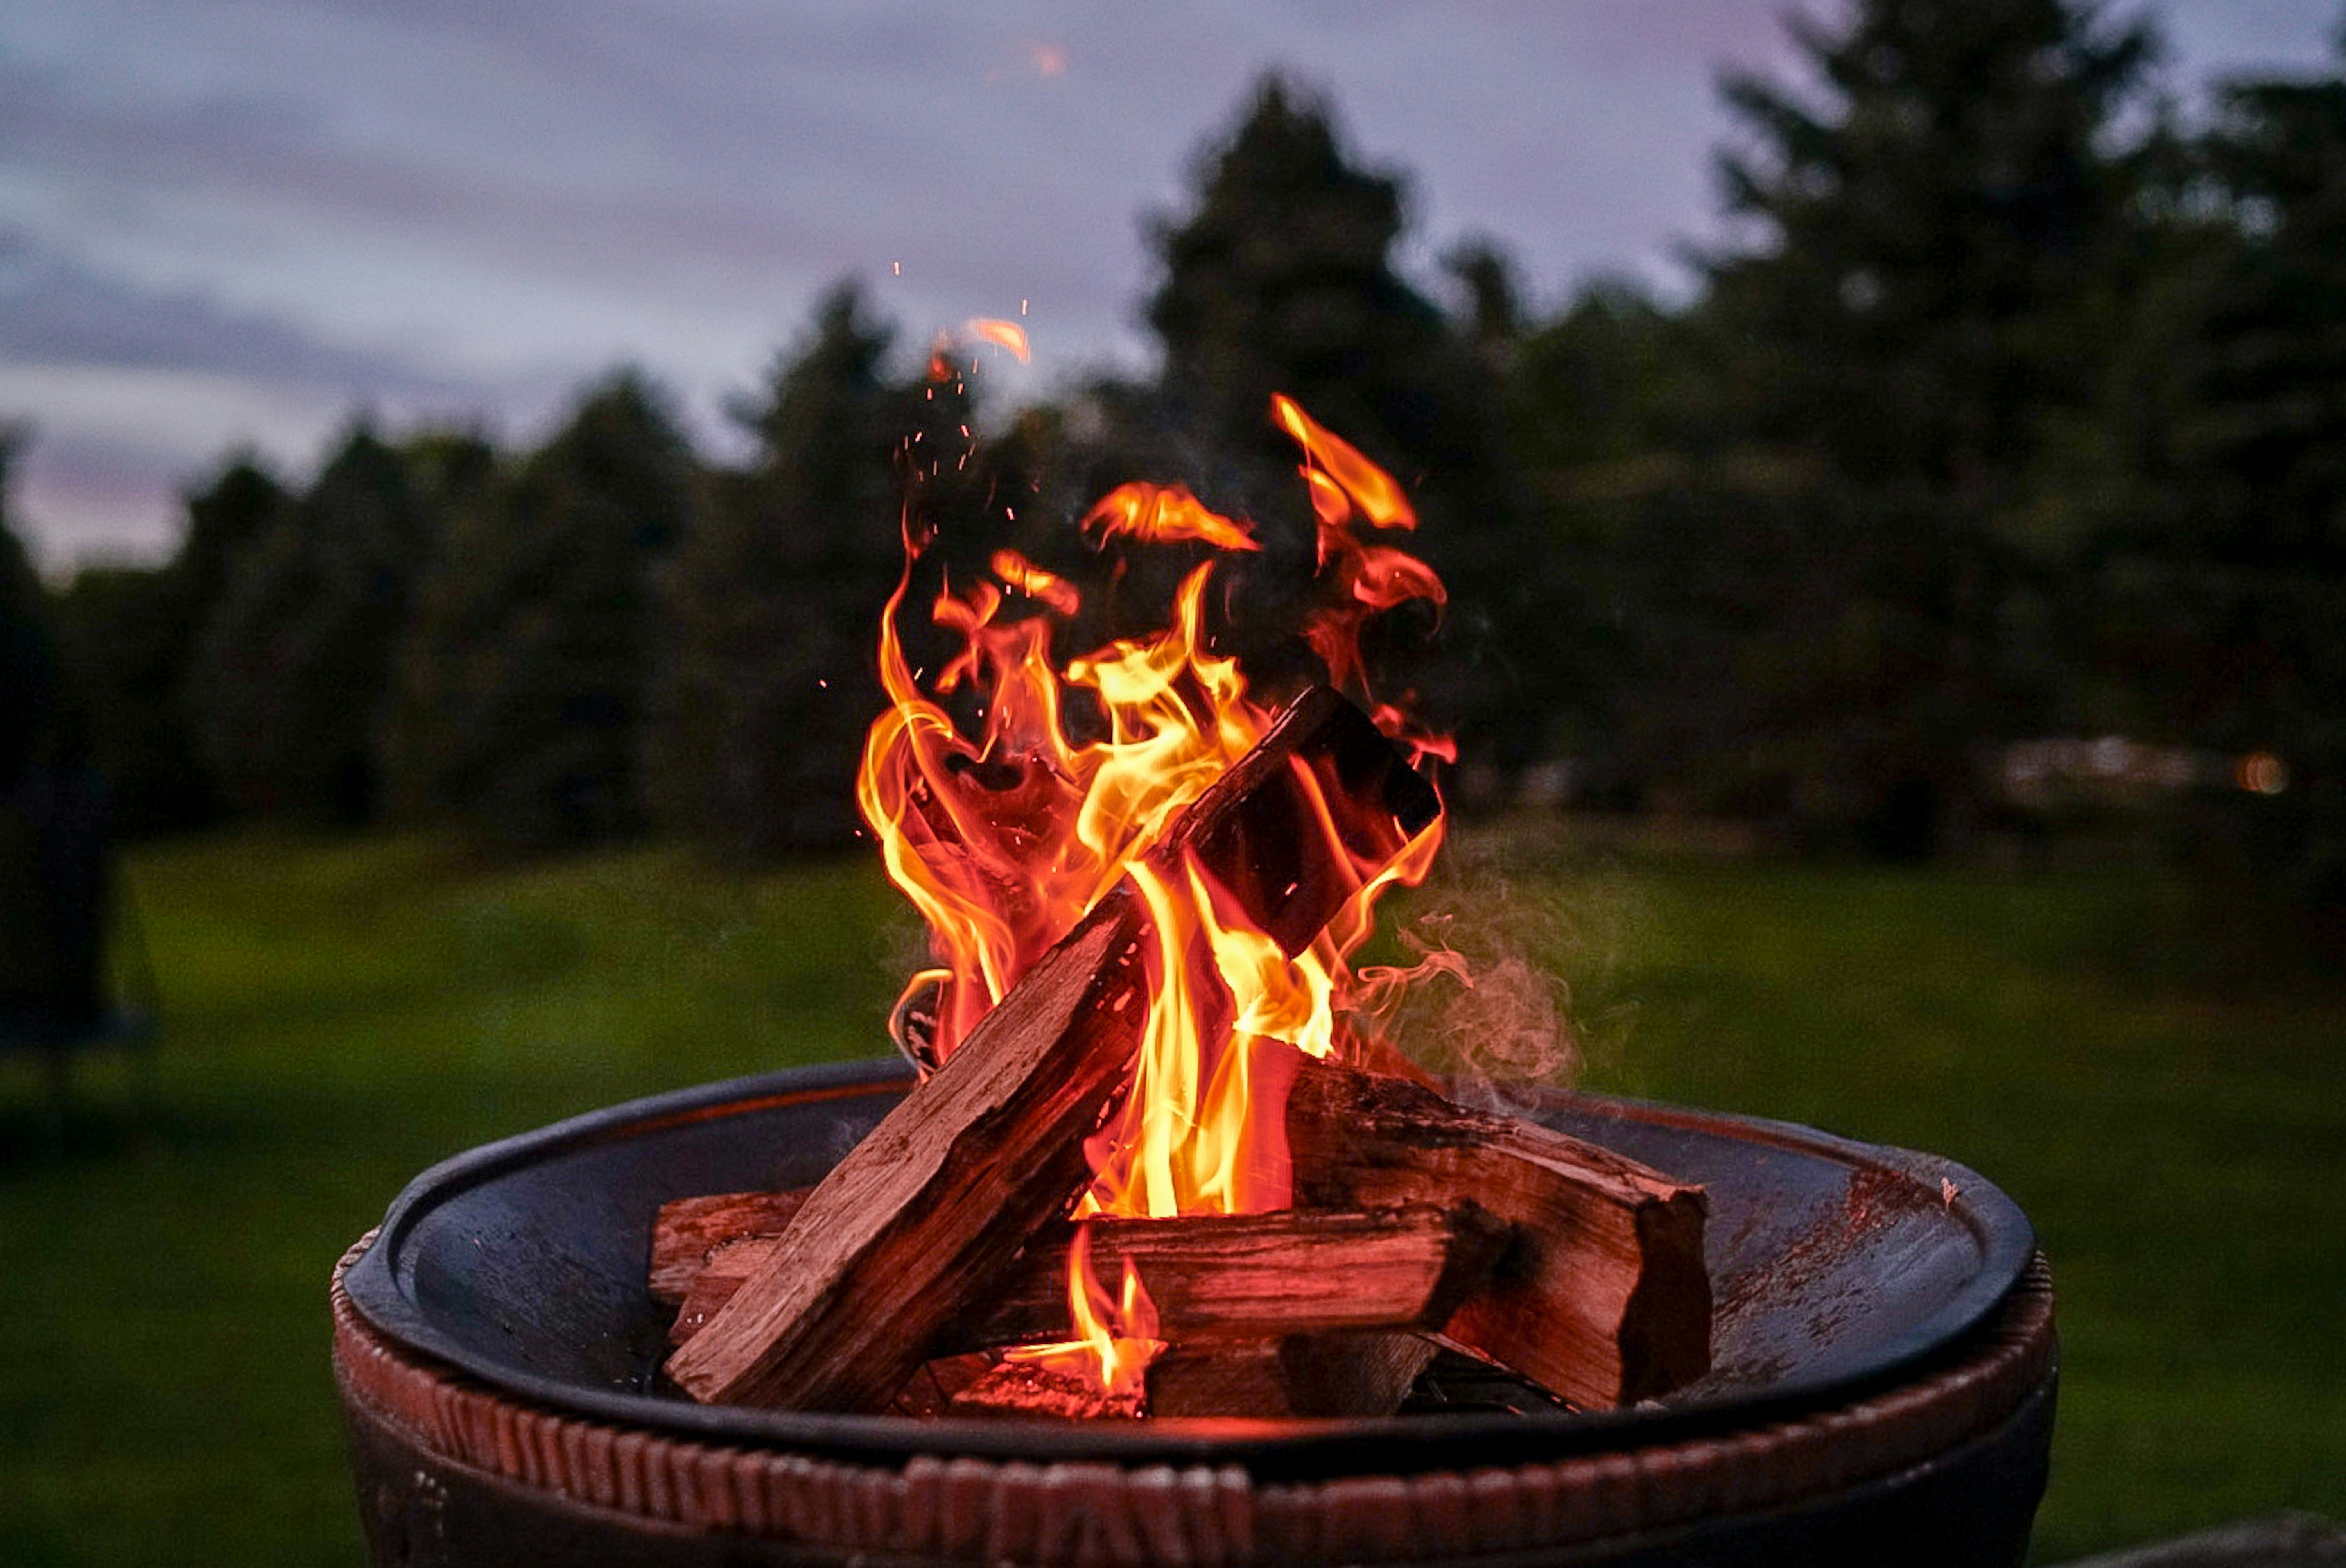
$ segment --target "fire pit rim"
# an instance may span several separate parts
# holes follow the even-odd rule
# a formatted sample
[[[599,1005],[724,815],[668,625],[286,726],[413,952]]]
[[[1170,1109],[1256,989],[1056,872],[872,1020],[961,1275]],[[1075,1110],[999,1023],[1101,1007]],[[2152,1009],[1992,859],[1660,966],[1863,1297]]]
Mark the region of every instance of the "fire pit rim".
[[[1372,1454],[1386,1469],[1453,1468],[1475,1462],[1478,1451],[1504,1462],[1720,1432],[1881,1390],[1953,1353],[1994,1314],[2025,1272],[2036,1248],[2032,1226],[2014,1202],[1976,1173],[1943,1156],[1861,1142],[1797,1124],[1620,1097],[1541,1091],[1536,1103],[1620,1123],[1716,1135],[1723,1124],[1747,1141],[1892,1173],[1920,1184],[1952,1183],[1947,1207],[1979,1243],[1980,1266],[1931,1314],[1876,1344],[1862,1370],[1790,1378],[1760,1392],[1728,1389],[1619,1410],[1545,1414],[1423,1414],[1366,1420],[1173,1420],[1123,1424],[862,1415],[707,1405],[542,1376],[484,1354],[442,1328],[403,1286],[395,1262],[410,1232],[440,1204],[508,1172],[576,1150],[678,1125],[796,1103],[882,1093],[911,1081],[910,1066],[892,1057],[792,1068],[692,1086],[607,1106],[470,1149],[428,1167],[407,1184],[342,1281],[354,1311],[388,1338],[515,1396],[590,1418],[715,1440],[864,1458],[964,1455],[992,1460],[1087,1460],[1145,1464],[1242,1463],[1265,1475],[1336,1472]]]

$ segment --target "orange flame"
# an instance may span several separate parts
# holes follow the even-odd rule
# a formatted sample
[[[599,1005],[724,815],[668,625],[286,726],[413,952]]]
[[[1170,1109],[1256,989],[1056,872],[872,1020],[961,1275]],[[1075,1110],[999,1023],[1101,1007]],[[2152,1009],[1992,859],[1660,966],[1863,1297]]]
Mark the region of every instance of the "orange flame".
[[[1023,363],[1030,361],[1030,351],[1026,332],[1018,323],[1005,320],[987,318],[974,318],[965,323],[965,330],[971,336],[1005,349]]]
[[[1290,1201],[1281,1116],[1286,1074],[1296,1050],[1323,1056],[1344,1046],[1338,1022],[1356,984],[1346,960],[1372,930],[1374,901],[1388,886],[1422,881],[1442,839],[1439,820],[1356,891],[1308,950],[1291,959],[1195,865],[1143,861],[1188,805],[1261,738],[1276,709],[1251,693],[1234,659],[1212,652],[1207,626],[1208,589],[1223,563],[1260,549],[1248,524],[1212,511],[1184,487],[1130,484],[1111,492],[1081,522],[1101,549],[1194,542],[1217,552],[1181,578],[1168,626],[1055,665],[1052,638],[1081,606],[1075,585],[1010,550],[994,554],[988,580],[938,594],[929,613],[958,647],[926,681],[912,666],[898,629],[923,535],[907,520],[907,565],[882,621],[878,665],[890,706],[872,727],[858,779],[859,803],[895,882],[926,920],[938,966],[915,976],[903,1004],[933,1013],[933,1054],[943,1061],[1027,969],[1120,880],[1129,877],[1149,911],[1148,1000],[1130,1092],[1087,1146],[1095,1179],[1076,1205],[1077,1215],[1261,1211]],[[1440,579],[1413,555],[1353,539],[1352,524],[1410,528],[1415,516],[1390,477],[1282,396],[1272,415],[1298,442],[1320,535],[1321,606],[1301,630],[1336,683],[1369,697],[1357,636],[1370,617],[1413,598],[1443,604]],[[1116,1301],[1092,1275],[1081,1227],[1069,1288],[1071,1315],[1104,1387],[1133,1390],[1154,1347],[1153,1314],[1135,1277]],[[1372,702],[1378,724],[1424,754],[1443,755],[1446,741],[1416,733],[1400,704]],[[965,734],[944,703],[974,706],[974,733]],[[1332,850],[1341,840],[1321,799],[1322,829]],[[1032,611],[1014,616],[1006,587]],[[1070,705],[1089,721],[1077,740]]]
[[[990,561],[991,569],[1005,585],[1043,602],[1061,616],[1072,618],[1080,609],[1080,599],[1076,588],[1063,578],[1031,563],[1014,550],[996,550]]]
[[[1064,1341],[1015,1348],[1005,1353],[1008,1359],[1042,1363],[1074,1376],[1090,1375],[1112,1404],[1137,1406],[1145,1396],[1147,1366],[1162,1348],[1156,1308],[1129,1257],[1124,1260],[1120,1290],[1112,1296],[1098,1278],[1091,1258],[1092,1227],[1077,1225],[1071,1242],[1068,1290],[1071,1338]]]
[[[1082,522],[1084,531],[1099,535],[1101,544],[1120,536],[1145,543],[1200,542],[1223,550],[1255,551],[1260,549],[1244,524],[1210,511],[1181,484],[1161,486],[1137,481],[1121,485],[1101,499]]]

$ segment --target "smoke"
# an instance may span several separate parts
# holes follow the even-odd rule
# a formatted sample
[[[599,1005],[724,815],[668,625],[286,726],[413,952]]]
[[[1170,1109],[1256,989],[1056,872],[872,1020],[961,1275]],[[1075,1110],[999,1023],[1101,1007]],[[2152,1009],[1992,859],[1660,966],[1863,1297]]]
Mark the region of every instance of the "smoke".
[[[1473,845],[1454,836],[1445,849],[1446,869],[1415,894],[1412,902],[1424,911],[1394,932],[1412,962],[1361,967],[1362,993],[1350,1021],[1360,1033],[1382,1038],[1423,1068],[1451,1079],[1453,1097],[1484,1109],[1516,1114],[1530,1108],[1531,1091],[1573,1086],[1591,1056],[1614,1057],[1631,1013],[1607,994],[1623,953],[1627,905],[1605,877],[1577,866],[1567,884],[1551,876],[1519,884],[1500,869],[1500,857],[1522,866],[1521,845]]]

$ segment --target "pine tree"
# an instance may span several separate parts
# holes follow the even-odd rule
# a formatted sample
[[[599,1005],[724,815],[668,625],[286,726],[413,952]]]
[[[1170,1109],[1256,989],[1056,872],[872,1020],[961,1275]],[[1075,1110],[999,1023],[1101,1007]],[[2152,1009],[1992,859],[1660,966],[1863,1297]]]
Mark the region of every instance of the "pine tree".
[[[2044,537],[2038,484],[2053,432],[2091,402],[2111,340],[2112,289],[2126,278],[2135,157],[2110,148],[2115,118],[2133,104],[2155,44],[2146,27],[2105,28],[2096,9],[2061,0],[1854,0],[1840,25],[1791,25],[1816,82],[1805,95],[1739,76],[1724,87],[1747,144],[1720,158],[1729,203],[1749,242],[1712,260],[1706,322],[1724,346],[1721,391],[1756,475],[1754,571],[1776,574],[1787,614],[1737,673],[1767,687],[1759,725],[1799,815],[1858,822],[1878,848],[1919,851],[1962,813],[1983,747],[2043,723],[2060,679],[2014,632],[2067,540]]]
[[[652,674],[658,571],[692,528],[699,504],[697,462],[658,392],[633,371],[621,371],[585,392],[561,430],[513,471],[483,483],[478,453],[451,453],[457,501],[403,650],[398,702],[388,733],[403,806],[453,814],[498,848],[523,852],[583,844],[635,832],[647,820],[638,760]]]
[[[1273,76],[1260,84],[1231,134],[1199,159],[1190,212],[1157,224],[1151,236],[1164,271],[1146,314],[1166,353],[1156,407],[1164,439],[1132,442],[1132,454],[1151,470],[1113,477],[1183,478],[1212,504],[1255,517],[1267,549],[1241,584],[1236,647],[1267,669],[1283,662],[1259,628],[1291,626],[1293,612],[1280,594],[1310,578],[1311,535],[1293,477],[1295,453],[1268,420],[1271,394],[1282,392],[1391,472],[1410,490],[1424,524],[1413,544],[1443,575],[1452,595],[1438,661],[1395,655],[1388,679],[1420,687],[1433,711],[1462,728],[1470,752],[1516,762],[1545,743],[1545,714],[1560,698],[1544,684],[1556,664],[1545,634],[1571,618],[1546,542],[1528,531],[1521,491],[1508,457],[1489,337],[1503,289],[1493,252],[1461,254],[1470,319],[1455,323],[1397,271],[1394,252],[1406,219],[1405,185],[1396,172],[1358,166],[1341,143],[1329,106]]]
[[[322,815],[344,821],[367,820],[380,806],[381,767],[376,731],[389,686],[393,647],[407,617],[415,581],[432,544],[433,520],[401,454],[362,421],[344,437],[309,488],[245,546],[223,551],[225,580],[198,634],[185,697],[198,749],[228,800],[242,809]]]
[[[5,799],[54,748],[66,715],[66,698],[55,636],[48,621],[43,587],[14,529],[9,514],[11,469],[29,433],[18,425],[0,425],[0,799]]]
[[[226,806],[199,756],[187,710],[185,687],[198,634],[227,583],[239,554],[279,523],[290,501],[278,481],[249,453],[231,455],[209,482],[185,494],[188,530],[170,561],[154,567],[101,566],[79,570],[56,600],[59,626],[90,692],[97,760],[112,787],[116,824],[126,836],[197,827],[217,819]]]
[[[2096,542],[2095,651],[2115,689],[2103,702],[2112,719],[2162,738],[2239,755],[2270,750],[2291,775],[2278,799],[2233,798],[2232,825],[2247,832],[2254,871],[2312,901],[2346,908],[2346,31],[2341,31],[2340,66],[2321,79],[2236,81],[2226,87],[2195,168],[2172,201],[2168,269],[2138,313],[2132,345],[2113,381],[2107,445],[2120,453]]]
[[[859,290],[844,282],[826,293],[801,343],[775,361],[763,397],[737,406],[734,416],[758,446],[749,468],[716,474],[709,516],[679,549],[667,595],[670,611],[646,759],[655,808],[663,825],[728,850],[766,855],[845,841],[854,828],[853,770],[862,734],[881,704],[872,671],[874,627],[902,559],[899,517],[889,458],[900,410],[883,372],[892,331],[869,316]]]

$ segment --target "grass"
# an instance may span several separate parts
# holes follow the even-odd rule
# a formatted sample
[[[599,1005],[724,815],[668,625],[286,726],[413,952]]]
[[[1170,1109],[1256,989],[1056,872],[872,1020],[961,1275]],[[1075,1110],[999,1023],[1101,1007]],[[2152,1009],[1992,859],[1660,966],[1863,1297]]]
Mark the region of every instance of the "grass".
[[[31,1064],[0,1058],[0,1563],[350,1564],[362,1558],[326,1366],[323,1272],[412,1174],[453,1151],[586,1108],[693,1082],[872,1051],[912,938],[872,869],[855,863],[740,878],[658,850],[495,871],[425,840],[323,840],[239,836],[144,851],[131,870],[163,993],[165,1033],[145,1073],[92,1064],[59,1148]],[[1591,1086],[1773,1115],[1953,1156],[2004,1186],[2030,1211],[2055,1263],[2066,1360],[2054,1482],[2037,1532],[2042,1562],[2286,1506],[2346,1513],[2346,984],[2286,953],[2289,934],[2244,917],[2211,927],[2156,876],[2137,872],[2017,877],[1645,860],[1594,868],[1511,842],[1512,897],[1478,876],[1472,908],[1523,917],[1549,968],[1569,981]]]

